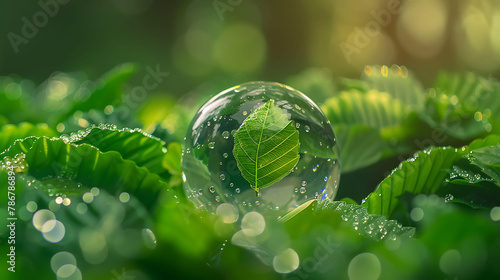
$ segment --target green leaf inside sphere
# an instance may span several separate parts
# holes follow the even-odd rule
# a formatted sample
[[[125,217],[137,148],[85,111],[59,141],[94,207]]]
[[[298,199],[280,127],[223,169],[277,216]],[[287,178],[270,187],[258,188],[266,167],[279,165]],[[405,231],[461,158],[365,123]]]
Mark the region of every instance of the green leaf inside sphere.
[[[280,108],[274,105],[274,100],[270,100],[263,105],[255,110],[242,124],[234,136],[235,141],[233,152],[239,169],[244,177],[257,193],[259,189],[267,187],[280,180],[291,172],[299,160],[299,134],[295,127],[295,122],[287,117]]]

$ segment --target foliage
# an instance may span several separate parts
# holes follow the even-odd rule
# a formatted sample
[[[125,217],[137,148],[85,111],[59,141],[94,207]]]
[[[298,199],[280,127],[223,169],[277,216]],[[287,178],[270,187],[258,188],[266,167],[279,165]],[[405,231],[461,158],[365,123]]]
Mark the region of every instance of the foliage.
[[[360,80],[332,80],[326,72],[313,69],[287,79],[319,102],[334,129],[341,152],[343,178],[335,201],[310,201],[278,220],[266,218],[264,233],[255,236],[245,235],[245,228],[238,223],[225,223],[220,216],[201,211],[188,202],[182,187],[183,176],[180,161],[206,178],[206,166],[183,154],[180,142],[193,110],[180,105],[177,100],[153,95],[133,108],[127,102],[130,93],[126,82],[137,67],[131,64],[124,64],[112,70],[96,82],[86,81],[75,75],[57,73],[36,89],[31,82],[13,77],[0,77],[0,182],[15,178],[17,275],[21,279],[53,279],[58,272],[51,269],[51,258],[61,251],[74,255],[84,279],[114,279],[124,267],[145,279],[181,278],[238,279],[346,279],[350,272],[363,268],[375,279],[493,279],[499,277],[500,227],[500,140],[497,115],[500,89],[494,80],[467,73],[441,73],[431,88],[426,90],[405,67],[367,66]],[[240,170],[255,170],[268,163],[269,180],[263,180],[263,173],[242,174],[258,190],[286,176],[291,170],[297,157],[298,133],[293,123],[270,102],[251,113],[236,134],[234,152]],[[291,250],[299,257],[298,267],[286,273],[279,274],[275,261]],[[53,241],[61,231],[41,228],[35,217],[42,210],[50,212],[59,229],[64,228],[62,241]],[[46,85],[55,81],[65,83],[67,91],[55,95]],[[8,228],[0,227],[0,250],[7,252]],[[0,217],[6,222],[8,202],[7,194],[0,197]],[[197,96],[207,97],[216,93],[197,89]],[[289,155],[293,164],[286,166],[279,155]],[[1,269],[0,279],[12,279],[7,269]],[[247,148],[256,145],[257,155]],[[8,186],[2,183],[3,191],[8,192]]]

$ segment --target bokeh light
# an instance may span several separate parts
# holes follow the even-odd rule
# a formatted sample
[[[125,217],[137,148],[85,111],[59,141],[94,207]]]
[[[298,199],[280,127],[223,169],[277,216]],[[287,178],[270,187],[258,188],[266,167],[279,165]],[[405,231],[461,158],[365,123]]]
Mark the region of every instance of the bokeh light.
[[[281,273],[289,273],[297,269],[300,263],[299,257],[295,250],[291,249],[292,248],[288,248],[282,252],[274,257],[273,260],[273,267],[276,272]]]
[[[349,264],[348,271],[348,275],[350,280],[374,280],[379,279],[381,272],[381,265],[380,261],[377,256],[372,253],[361,253],[353,258]]]

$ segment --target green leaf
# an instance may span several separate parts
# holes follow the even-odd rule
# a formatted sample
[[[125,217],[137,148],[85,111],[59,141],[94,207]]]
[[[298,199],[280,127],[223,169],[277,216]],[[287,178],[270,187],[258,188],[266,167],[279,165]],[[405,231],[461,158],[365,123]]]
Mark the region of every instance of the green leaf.
[[[57,123],[67,120],[70,117],[77,111],[86,112],[92,109],[102,110],[109,105],[118,105],[121,103],[123,92],[123,85],[136,71],[136,66],[130,63],[126,63],[117,66],[103,75],[102,78],[96,81],[96,89],[94,90],[87,88],[87,83],[82,84],[81,92],[92,90],[90,96],[75,96],[74,98],[73,106],[66,112],[57,118]]]
[[[433,128],[443,130],[449,135],[458,139],[465,140],[484,135],[488,132],[493,131],[495,132],[499,130],[497,126],[500,119],[500,99],[496,97],[500,94],[500,87],[496,86],[494,80],[489,80],[471,73],[451,73],[443,72],[438,76],[432,89],[427,92],[428,96],[425,113],[421,117]]]
[[[494,184],[486,181],[471,183],[470,181],[463,179],[454,179],[441,187],[437,194],[445,197],[446,202],[450,202],[463,204],[475,209],[490,209],[498,205],[500,198],[500,188]]]
[[[355,230],[359,232],[360,235],[376,240],[381,240],[387,238],[394,240],[397,238],[412,238],[415,232],[415,228],[411,227],[404,227],[395,220],[389,220],[383,215],[370,214],[365,207],[341,201],[326,201],[319,203],[317,211],[332,210],[341,213],[342,220],[351,224]]]
[[[310,206],[312,203],[316,203],[318,201],[314,200],[310,200],[300,205],[296,208],[290,211],[282,217],[278,219],[280,222],[284,223],[288,221]],[[313,205],[312,207],[314,207]]]
[[[79,135],[77,134],[68,140],[76,144],[89,144],[97,148],[103,152],[115,151],[121,154],[124,159],[132,160],[139,166],[148,168],[152,172],[163,176],[167,172],[163,167],[162,162],[166,152],[165,143],[159,139],[148,134],[139,129],[121,129],[119,130],[114,127],[101,126],[93,126],[84,131]]]
[[[387,93],[374,90],[363,92],[356,90],[342,92],[339,96],[328,99],[322,107],[327,117],[331,122],[341,150],[340,154],[343,172],[349,172],[372,164],[382,159],[393,155],[398,152],[407,152],[408,146],[397,142],[406,138],[414,132],[407,128],[410,123],[410,114],[411,108],[405,105]]]
[[[388,155],[392,153],[388,144],[380,135],[378,130],[374,128],[359,124],[350,126],[342,125],[338,125],[333,127],[338,142],[340,147],[340,156],[343,172],[349,172],[372,164],[377,162]]]
[[[469,148],[471,151],[460,160],[456,162],[446,181],[447,183],[438,191],[441,195],[446,197],[447,202],[451,202],[464,204],[474,208],[490,208],[498,205],[500,198],[500,191],[498,177],[498,164],[500,161],[500,156],[497,143],[492,146],[492,143],[496,143],[497,135],[491,135],[491,137],[474,141]]]
[[[424,99],[424,92],[421,85],[418,81],[408,70],[405,66],[400,66],[394,65],[390,67],[383,65],[382,66],[376,65],[366,66],[364,72],[362,73],[361,80],[366,82],[370,88],[383,92],[387,92],[389,94],[395,99],[406,105],[411,107],[414,111],[419,111],[423,109]]]
[[[486,147],[493,146],[500,144],[500,135],[496,134],[491,134],[484,138],[478,139],[476,139],[469,144],[468,148],[469,152],[477,149]]]
[[[494,180],[489,177],[481,172],[480,168],[476,166],[470,164],[470,162],[467,158],[467,155],[465,157],[456,162],[454,166],[452,171],[450,171],[449,177],[449,181],[453,181],[458,179],[462,179],[466,180],[470,184],[474,184],[482,182],[490,182]]]
[[[130,109],[125,106],[121,106],[119,107],[113,107],[112,111],[111,113],[107,112],[105,114],[104,110],[100,110],[92,109],[86,112],[82,112],[80,118],[70,117],[66,121],[59,122],[63,125],[59,127],[64,129],[60,130],[61,134],[71,133],[82,129],[82,122],[87,123],[92,125],[99,124],[112,124],[122,128],[126,127],[129,128],[139,128],[143,126],[136,120],[135,114],[131,114]]]
[[[338,96],[333,97],[325,101],[325,103],[321,108],[327,117],[333,125],[344,124],[364,124],[368,126],[380,129],[398,125],[404,121],[410,109],[398,100],[393,98],[387,93],[381,92],[374,90],[365,93],[355,90],[343,92]]]
[[[0,159],[6,156],[8,156],[13,157],[19,153],[26,153],[30,149],[33,144],[38,138],[39,137],[31,136],[32,137],[27,137],[23,139],[14,140],[16,141],[9,147],[1,153],[0,154]]]
[[[104,109],[108,105],[113,104],[118,101],[121,101],[123,92],[123,85],[136,71],[136,66],[130,63],[126,63],[117,66],[103,75],[101,79],[97,81],[97,87],[90,97],[84,100],[77,102],[73,107],[72,112],[77,110],[84,111],[88,111],[91,109]]]
[[[30,136],[40,136],[55,137],[59,135],[45,124],[36,124],[36,125],[29,123],[22,123],[18,125],[9,124],[0,128],[0,152],[2,152],[13,144],[15,140],[19,139],[23,139]]]
[[[163,189],[168,191],[168,185],[162,182],[157,174],[151,173],[146,167],[138,167],[135,162],[123,159],[119,153],[114,151],[102,152],[96,148],[87,144],[76,145],[71,143],[67,143],[60,139],[50,139],[46,137],[34,138],[27,138],[31,142],[29,147],[23,146],[26,140],[18,142],[2,156],[4,160],[8,157],[14,158],[19,151],[24,151],[26,167],[20,171],[42,182],[50,182],[56,190],[62,190],[70,182],[84,185],[86,190],[93,187],[102,188],[112,194],[119,194],[124,191],[135,195],[149,210],[154,206],[159,192]]]
[[[369,212],[373,214],[381,214],[390,217],[399,202],[399,196],[407,192],[413,194],[431,194],[436,192],[440,187],[447,176],[454,163],[463,155],[465,149],[461,150],[451,147],[436,147],[430,149],[418,152],[411,158],[406,161],[401,163],[399,167],[393,170],[391,174],[380,183],[375,191],[370,194],[364,201],[363,206],[367,207]]]
[[[490,108],[492,109],[500,107],[500,101],[493,93],[495,90],[494,81],[485,78],[472,73],[457,73],[441,72],[438,76],[433,87],[438,93],[443,93],[450,97],[455,96],[457,99],[456,104],[458,109],[464,111],[475,112],[476,109],[481,108]]]
[[[280,108],[274,105],[274,100],[270,100],[260,107],[247,117],[234,136],[235,140],[233,152],[239,169],[244,177],[256,191],[262,188],[267,187],[280,180],[291,172],[299,160],[299,134],[295,127],[294,121],[288,120],[287,114],[284,114]]]
[[[306,202],[298,208],[288,213],[279,220],[280,222],[290,226],[294,231],[307,230],[315,227],[311,226],[320,222],[323,224],[331,224],[338,232],[339,228],[339,224],[356,231],[362,236],[378,241],[387,238],[393,240],[401,238],[410,238],[415,234],[415,229],[411,227],[404,227],[395,220],[388,220],[385,216],[370,214],[365,207],[358,205],[353,201],[331,201],[325,200],[321,202],[313,201]],[[304,234],[300,235],[303,239]]]
[[[348,204],[359,205],[359,203],[353,199],[349,197],[345,197],[340,200],[341,201],[342,201]]]
[[[483,172],[495,180],[495,183],[500,187],[500,143],[499,145],[491,146],[473,150],[467,157],[470,160],[471,164],[478,166]]]

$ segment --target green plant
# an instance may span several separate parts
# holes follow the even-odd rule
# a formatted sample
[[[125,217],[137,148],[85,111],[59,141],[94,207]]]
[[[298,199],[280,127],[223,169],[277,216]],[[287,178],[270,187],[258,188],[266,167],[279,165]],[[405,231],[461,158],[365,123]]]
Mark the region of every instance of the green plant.
[[[149,279],[179,278],[298,279],[347,279],[348,271],[367,266],[374,279],[464,278],[469,279],[498,278],[500,270],[496,264],[500,249],[500,170],[500,127],[497,123],[500,86],[497,82],[470,74],[441,74],[433,87],[424,91],[416,78],[403,67],[369,66],[360,80],[340,80],[328,90],[328,95],[312,93],[333,126],[340,147],[343,176],[336,201],[306,204],[278,220],[265,220],[265,230],[254,236],[237,235],[239,229],[234,224],[224,223],[219,216],[199,211],[186,200],[182,182],[180,135],[187,125],[185,121],[169,123],[170,132],[158,118],[147,113],[157,97],[152,96],[138,110],[121,103],[124,84],[135,68],[127,63],[107,73],[95,89],[87,89],[87,83],[71,80],[77,87],[66,95],[59,111],[45,105],[35,107],[35,97],[44,96],[39,104],[50,104],[55,99],[50,94],[31,92],[18,80],[4,77],[10,83],[1,83],[0,180],[5,195],[0,196],[0,216],[6,222],[10,207],[16,209],[16,271],[24,280],[35,277],[51,279],[60,272],[51,266],[51,257],[64,250],[73,255],[84,279],[111,279],[123,268]],[[298,134],[292,121],[282,118],[271,100],[250,115],[235,136],[234,153],[241,171],[259,169],[258,160],[270,162],[274,159],[262,137],[256,144],[259,155],[243,150],[254,143],[244,135],[263,135],[262,126],[272,122],[276,126],[275,137],[292,140],[276,147],[290,152],[291,166],[269,166],[280,173],[263,180],[257,172],[242,175],[258,190],[287,175],[296,163]],[[37,227],[35,213],[47,208],[63,226],[63,238],[55,243],[55,236],[61,232]],[[183,119],[190,114],[168,99],[164,113],[172,120]],[[0,227],[1,252],[10,252],[9,227]],[[0,272],[1,279],[10,279],[12,273],[3,268]],[[19,94],[10,94],[13,82],[21,90]],[[274,112],[271,117],[262,121],[264,111]],[[91,92],[86,96],[79,96],[79,88]]]

